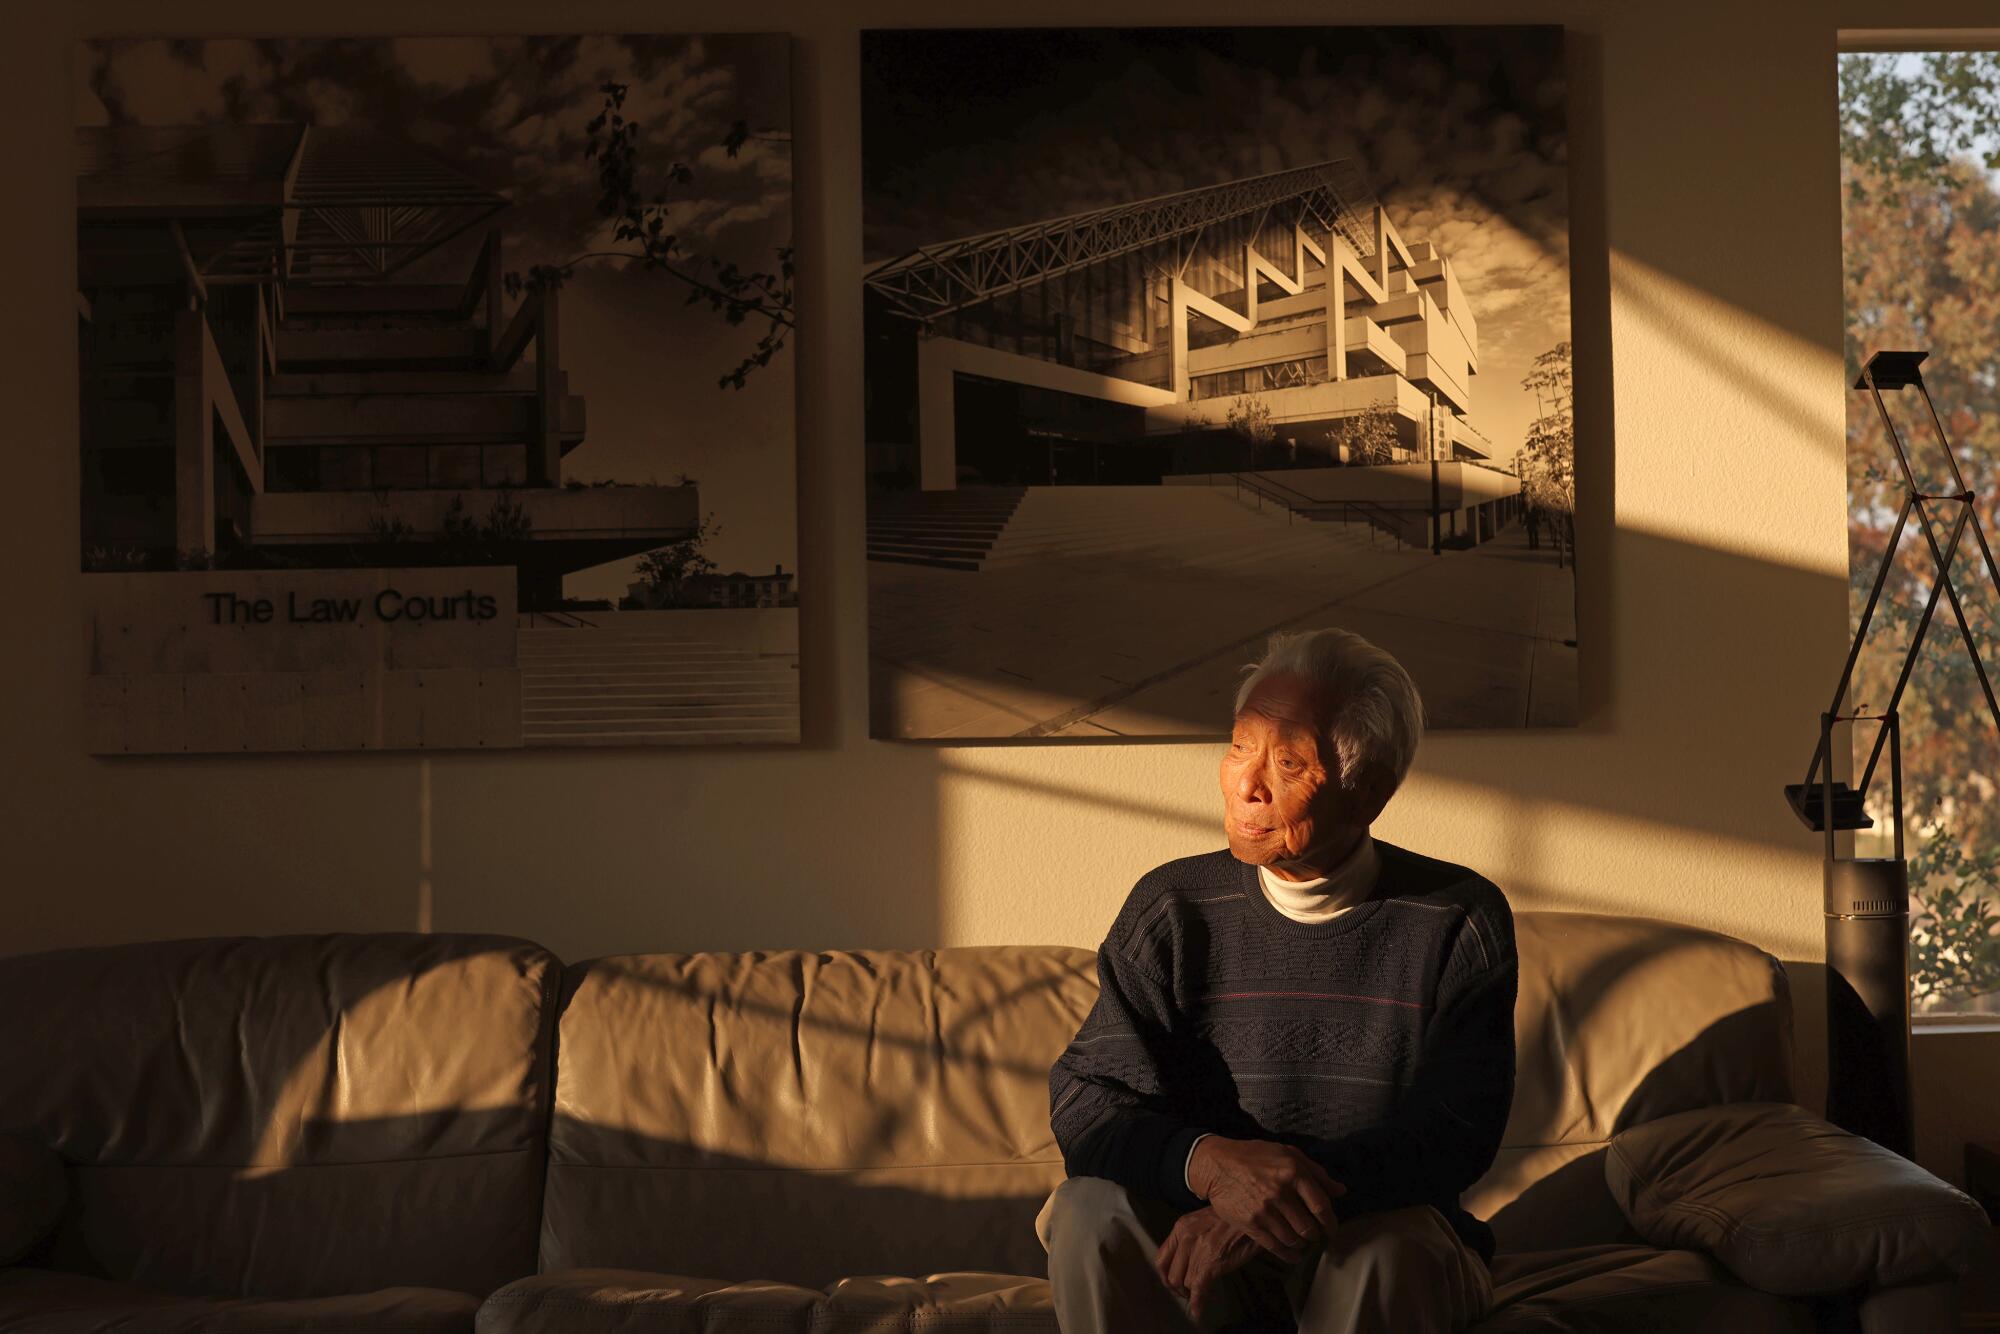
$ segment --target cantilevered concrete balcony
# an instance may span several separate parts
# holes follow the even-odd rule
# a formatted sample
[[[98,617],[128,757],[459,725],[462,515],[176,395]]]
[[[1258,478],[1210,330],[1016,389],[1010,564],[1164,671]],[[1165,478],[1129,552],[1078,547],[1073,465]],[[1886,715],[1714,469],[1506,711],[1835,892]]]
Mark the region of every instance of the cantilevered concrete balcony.
[[[1379,407],[1410,421],[1425,419],[1432,405],[1422,391],[1397,374],[1379,374],[1200,400],[1197,407],[1212,424],[1224,421],[1230,408],[1241,399],[1254,399],[1270,411],[1272,424],[1283,434],[1290,430],[1310,431],[1327,429],[1346,419]],[[1173,434],[1187,430],[1185,405],[1175,404],[1145,409],[1148,435]]]
[[[533,366],[502,373],[448,371],[280,374],[271,377],[266,386],[266,437],[272,447],[326,444],[518,443],[527,441],[539,426],[539,403]],[[587,424],[584,398],[567,392],[567,376],[559,374],[557,431],[565,452],[584,438]]]
[[[1356,353],[1367,354],[1399,375],[1410,376],[1410,370],[1404,348],[1390,333],[1374,320],[1366,316],[1353,316],[1345,322],[1345,340],[1351,368],[1365,361]]]
[[[1256,331],[1225,343],[1190,351],[1188,364],[1194,383],[1194,400],[1208,402],[1219,395],[1201,391],[1202,377],[1237,370],[1248,370],[1328,355],[1327,327],[1323,321],[1294,323]],[[1380,373],[1381,367],[1413,379],[1405,350],[1391,333],[1366,316],[1352,316],[1344,321],[1344,340],[1348,361],[1349,378],[1364,378]]]
[[[699,523],[699,499],[697,487],[618,485],[592,487],[277,493],[258,495],[251,502],[252,541],[262,547],[353,551],[357,548],[401,548],[448,539],[455,525],[473,525],[494,531],[493,518],[519,507],[521,534],[479,540],[516,548],[517,562],[545,569],[575,570],[670,544],[693,534]]]
[[[1291,360],[1327,355],[1326,321],[1322,318],[1258,328],[1250,333],[1210,346],[1189,349],[1188,372],[1193,377]],[[1349,320],[1350,327],[1359,321]]]

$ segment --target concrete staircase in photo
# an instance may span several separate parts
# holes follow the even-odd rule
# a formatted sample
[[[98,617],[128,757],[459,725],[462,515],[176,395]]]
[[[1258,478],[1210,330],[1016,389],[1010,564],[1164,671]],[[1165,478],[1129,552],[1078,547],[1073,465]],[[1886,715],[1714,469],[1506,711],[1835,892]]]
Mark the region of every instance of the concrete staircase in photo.
[[[761,656],[752,649],[704,641],[679,631],[647,628],[629,630],[581,622],[575,628],[524,628],[518,631],[518,659],[522,674],[522,722],[524,743],[529,746],[621,745],[651,741],[663,744],[795,743],[799,736],[799,694],[796,656]]]
[[[947,491],[890,493],[868,499],[867,559],[961,571],[979,571],[992,545],[1001,537],[1025,492],[1025,488],[977,487]]]
[[[1290,521],[1284,508],[1273,505],[1261,511],[1238,501],[1234,488],[1181,486],[1031,487],[978,567],[986,571],[1049,562],[1133,563],[1157,567],[1187,566],[1219,572],[1282,571],[1289,562],[1371,550],[1371,535],[1365,526]],[[1372,542],[1382,553],[1394,550],[1390,539],[1378,536]]]

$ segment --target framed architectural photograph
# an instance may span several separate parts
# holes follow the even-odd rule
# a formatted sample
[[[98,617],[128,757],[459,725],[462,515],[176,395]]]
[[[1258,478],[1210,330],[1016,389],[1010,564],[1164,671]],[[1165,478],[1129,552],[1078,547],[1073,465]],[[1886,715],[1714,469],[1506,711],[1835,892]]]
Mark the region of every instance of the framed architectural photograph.
[[[79,46],[76,103],[82,534],[91,748],[96,753],[789,743],[798,739],[791,146],[788,40],[781,36],[609,36],[300,40],[99,40]]]
[[[867,31],[862,45],[869,611],[873,734],[912,739],[1216,736],[1226,732],[1239,670],[1275,631],[1341,626],[1394,652],[1420,684],[1434,728],[1570,726],[1577,718],[1566,101],[1561,28],[1469,27]]]

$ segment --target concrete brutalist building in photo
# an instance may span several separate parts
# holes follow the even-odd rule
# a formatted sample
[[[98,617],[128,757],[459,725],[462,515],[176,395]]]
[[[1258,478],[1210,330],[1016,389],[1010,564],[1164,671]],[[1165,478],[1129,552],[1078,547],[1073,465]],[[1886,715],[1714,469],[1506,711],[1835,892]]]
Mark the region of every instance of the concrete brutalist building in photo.
[[[1208,735],[1227,711],[1236,665],[1274,630],[1339,625],[1383,643],[1411,666],[1440,727],[1564,725],[1574,719],[1573,577],[1552,554],[1532,550],[1515,454],[1472,424],[1480,360],[1479,323],[1449,256],[1432,242],[1406,239],[1351,160],[1332,160],[914,247],[865,273],[871,726],[876,736],[929,739]]]
[[[391,566],[409,564],[432,542],[517,570],[522,608],[554,607],[563,574],[679,540],[694,529],[699,500],[691,486],[563,487],[563,459],[586,435],[585,401],[570,392],[559,354],[557,292],[531,290],[508,315],[500,215],[509,201],[405,144],[365,130],[295,124],[82,127],[78,133],[78,305],[82,390],[83,538],[87,568]]]
[[[586,438],[586,407],[562,367],[557,290],[509,282],[498,221],[509,200],[408,145],[371,131],[297,123],[79,128],[77,319],[81,389],[82,564],[86,574],[86,707],[93,753],[796,742],[798,730],[795,611],[748,608],[579,615],[563,601],[563,576],[698,536],[696,487],[565,482],[564,458]]]
[[[1429,242],[1406,242],[1352,163],[1343,160],[1215,185],[923,247],[872,269],[867,278],[870,344],[870,473],[878,491],[942,492],[968,486],[1247,484],[1300,511],[1346,506],[1342,520],[1371,523],[1415,543],[1429,540],[1434,517],[1444,541],[1483,541],[1518,511],[1519,480],[1487,462],[1494,449],[1468,419],[1479,365],[1477,320],[1448,258]],[[1253,446],[1231,425],[1254,411],[1268,440]],[[1434,498],[1430,462],[1442,464]]]

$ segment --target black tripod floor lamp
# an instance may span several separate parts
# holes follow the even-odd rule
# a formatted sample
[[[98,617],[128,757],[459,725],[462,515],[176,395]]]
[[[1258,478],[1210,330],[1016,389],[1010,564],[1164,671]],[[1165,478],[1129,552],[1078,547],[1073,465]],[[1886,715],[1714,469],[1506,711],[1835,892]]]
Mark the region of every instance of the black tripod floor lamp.
[[[1834,692],[1804,782],[1784,788],[1789,804],[1809,827],[1825,834],[1824,910],[1826,949],[1829,1120],[1908,1157],[1913,1152],[1913,1126],[1909,1076],[1910,1014],[1908,961],[1910,901],[1905,845],[1898,709],[1941,595],[1948,601],[1994,722],[2000,730],[2000,707],[1950,572],[1966,531],[1973,533],[1988,578],[2000,594],[2000,574],[1963,473],[1920,373],[1923,351],[1878,351],[1870,357],[1854,387],[1868,391],[1884,425],[1904,487],[1903,500]],[[1913,514],[1931,560],[1934,577],[1885,710],[1847,709],[1848,689],[1899,546]],[[1921,397],[1955,491],[1927,493],[1920,486],[1882,395],[1913,387]],[[1839,857],[1835,834],[1874,827],[1865,804],[1885,751],[1889,760],[1893,856],[1876,858]],[[1859,723],[1876,725],[1873,744],[1857,784],[1834,778],[1834,729]]]

